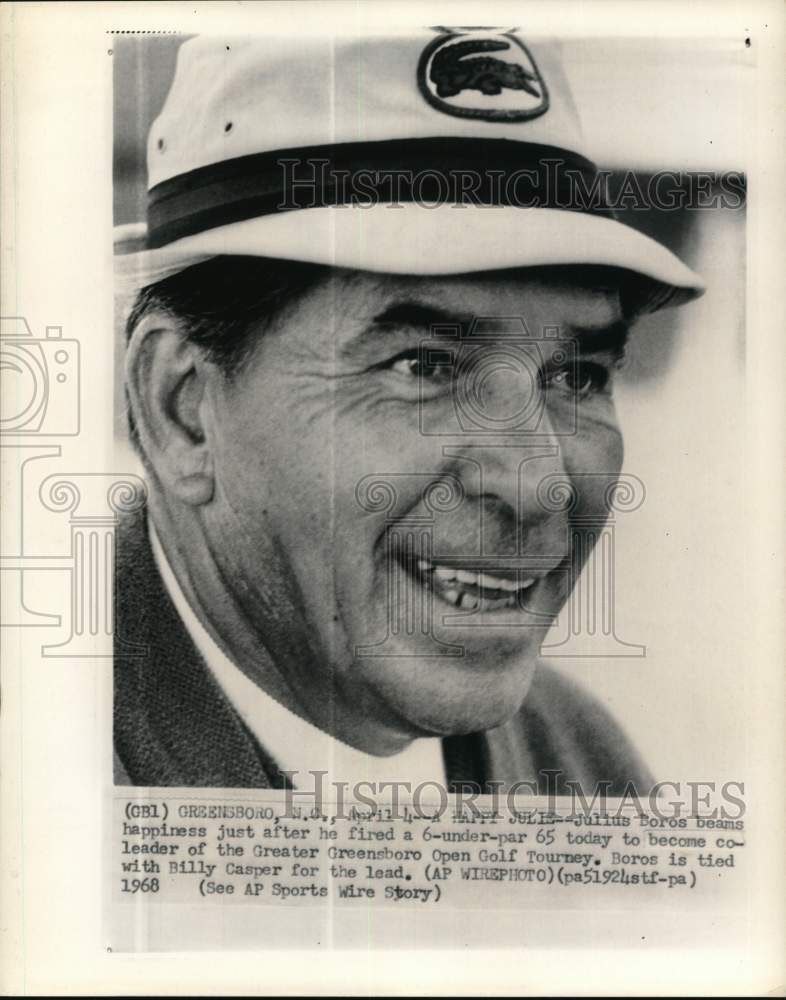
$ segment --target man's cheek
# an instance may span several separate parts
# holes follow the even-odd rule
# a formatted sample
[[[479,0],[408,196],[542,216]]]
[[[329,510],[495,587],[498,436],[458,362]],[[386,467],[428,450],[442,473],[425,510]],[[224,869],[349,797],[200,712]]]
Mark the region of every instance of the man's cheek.
[[[387,606],[400,564],[398,560],[400,542],[410,534],[400,520],[417,502],[417,497],[397,494],[395,474],[379,475],[373,473],[360,479],[354,490],[336,489],[335,515],[331,523],[331,545],[336,573],[337,596],[343,612],[355,627],[364,631],[376,627]]]
[[[621,468],[624,456],[624,441],[618,423],[612,414],[603,419],[594,419],[586,418],[577,426],[577,433],[560,439],[559,446],[566,472],[570,475],[585,475],[593,473],[608,476],[616,476]]]

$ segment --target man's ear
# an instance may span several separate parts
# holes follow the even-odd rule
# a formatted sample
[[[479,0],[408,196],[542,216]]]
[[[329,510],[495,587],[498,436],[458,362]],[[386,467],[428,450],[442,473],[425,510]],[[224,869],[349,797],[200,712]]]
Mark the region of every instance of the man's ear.
[[[208,366],[201,351],[186,338],[177,319],[163,311],[152,311],[141,320],[133,332],[126,353],[126,383],[130,405],[144,456],[165,488],[183,502],[194,506],[209,503],[214,493],[214,465],[206,425],[209,394],[207,390]]]

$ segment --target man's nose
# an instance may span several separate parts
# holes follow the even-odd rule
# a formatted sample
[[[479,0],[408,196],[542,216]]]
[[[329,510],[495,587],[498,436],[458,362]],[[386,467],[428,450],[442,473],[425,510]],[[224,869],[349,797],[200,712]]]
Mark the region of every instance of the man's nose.
[[[479,482],[473,491],[469,482],[464,483],[470,496],[473,492],[505,503],[519,520],[530,522],[542,520],[550,513],[540,500],[537,486],[548,476],[559,476],[565,472],[561,447],[547,404],[547,395],[541,378],[540,353],[518,342],[499,341],[471,355],[471,362],[458,374],[454,399],[458,417],[466,436],[465,460],[479,464]]]
[[[535,431],[522,431],[512,435],[483,437],[470,435],[459,445],[446,447],[446,454],[456,461],[454,471],[461,481],[466,496],[501,505],[525,528],[532,528],[547,521],[564,520],[564,513],[556,513],[553,504],[544,503],[544,487],[558,479],[567,483],[567,473],[560,439],[555,433],[545,409]]]

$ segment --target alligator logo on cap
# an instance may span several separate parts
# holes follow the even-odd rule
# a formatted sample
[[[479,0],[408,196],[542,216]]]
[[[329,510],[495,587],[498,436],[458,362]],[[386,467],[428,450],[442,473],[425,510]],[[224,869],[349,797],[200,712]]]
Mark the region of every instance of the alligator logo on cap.
[[[444,32],[428,45],[421,57],[418,68],[418,84],[426,100],[437,109],[451,115],[497,121],[523,121],[542,115],[548,109],[549,97],[545,83],[529,51],[511,31],[486,28],[437,29]]]

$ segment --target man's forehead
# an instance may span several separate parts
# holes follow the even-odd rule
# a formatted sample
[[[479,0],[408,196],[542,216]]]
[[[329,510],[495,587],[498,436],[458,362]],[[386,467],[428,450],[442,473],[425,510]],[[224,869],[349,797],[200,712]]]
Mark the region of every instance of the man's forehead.
[[[613,323],[622,318],[620,282],[609,275],[570,274],[542,269],[523,269],[515,271],[483,272],[454,276],[416,276],[347,272],[337,275],[338,284],[333,291],[339,311],[359,321],[406,322],[419,326],[428,325],[430,312],[457,319],[500,316],[530,317],[542,324],[592,326]],[[338,305],[343,298],[344,310]]]

